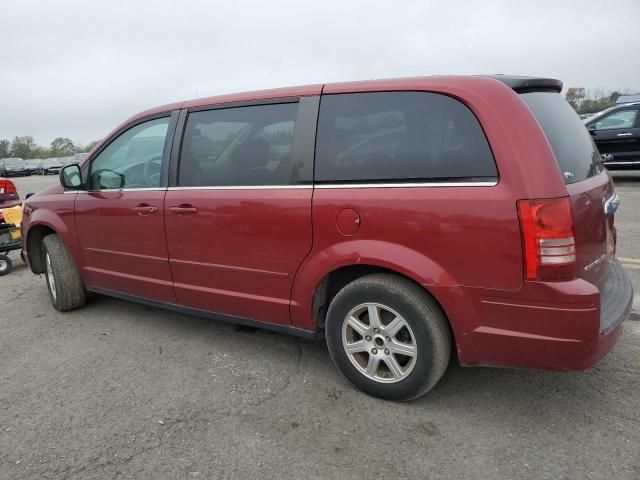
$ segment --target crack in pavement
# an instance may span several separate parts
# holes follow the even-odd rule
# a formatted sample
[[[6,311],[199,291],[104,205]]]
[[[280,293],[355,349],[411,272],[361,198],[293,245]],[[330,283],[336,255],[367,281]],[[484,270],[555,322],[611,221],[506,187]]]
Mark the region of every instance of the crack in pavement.
[[[291,385],[291,381],[293,377],[297,375],[300,371],[303,355],[304,357],[304,350],[300,339],[296,339],[296,344],[298,352],[298,356],[296,360],[295,367],[291,369],[290,373],[286,378],[281,387],[269,392],[266,397],[253,403],[248,404],[251,406],[256,407],[261,406],[269,402],[281,394]]]

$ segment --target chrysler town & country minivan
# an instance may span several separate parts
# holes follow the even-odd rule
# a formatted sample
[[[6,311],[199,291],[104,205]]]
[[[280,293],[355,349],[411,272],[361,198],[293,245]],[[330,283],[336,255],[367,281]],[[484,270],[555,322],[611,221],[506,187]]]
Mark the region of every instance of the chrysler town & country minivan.
[[[332,360],[347,378],[367,393],[396,401],[416,398],[435,386],[453,356],[462,364],[568,370],[590,368],[613,347],[630,312],[633,295],[630,279],[615,258],[617,193],[589,133],[560,94],[560,80],[504,76],[447,77],[443,76],[304,86],[180,102],[140,113],[119,126],[79,165],[67,165],[60,173],[61,183],[29,198],[24,206],[23,247],[32,271],[45,276],[53,307],[64,312],[84,305],[88,291],[180,311],[312,338],[325,336]]]

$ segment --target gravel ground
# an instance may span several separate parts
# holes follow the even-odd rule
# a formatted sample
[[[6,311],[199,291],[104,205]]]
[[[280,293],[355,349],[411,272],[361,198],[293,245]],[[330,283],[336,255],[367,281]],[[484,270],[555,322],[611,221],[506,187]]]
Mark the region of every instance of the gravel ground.
[[[614,351],[590,371],[563,373],[451,366],[442,381],[424,398],[406,405],[373,399],[353,389],[332,365],[325,345],[278,334],[227,325],[95,295],[84,309],[63,315],[51,308],[43,279],[31,274],[14,253],[16,271],[0,280],[0,479],[91,479],[96,478],[173,479],[207,478],[458,479],[470,478],[515,479],[640,479],[640,345],[640,317],[625,323],[624,334]],[[640,175],[616,174],[616,182],[623,202],[616,220],[620,235],[618,254],[628,266],[637,289],[640,282],[640,236]],[[56,177],[34,177],[16,180],[21,196],[57,181]]]

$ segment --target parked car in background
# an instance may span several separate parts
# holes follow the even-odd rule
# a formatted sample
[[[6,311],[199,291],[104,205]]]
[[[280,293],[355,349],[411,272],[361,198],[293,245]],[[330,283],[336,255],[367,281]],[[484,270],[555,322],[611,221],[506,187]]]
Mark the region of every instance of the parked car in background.
[[[24,160],[21,158],[5,158],[0,160],[0,177],[26,176],[30,175],[30,171]]]
[[[73,156],[71,163],[78,164],[88,156],[88,153],[78,153]]]
[[[629,103],[610,108],[593,116],[585,121],[585,125],[591,134],[607,168],[613,170],[640,169],[640,102]]]
[[[22,244],[32,272],[44,275],[53,307],[63,312],[83,306],[90,291],[183,312],[315,338],[325,336],[334,365],[355,385],[372,395],[404,401],[424,394],[438,382],[452,357],[464,364],[568,370],[590,368],[613,348],[631,311],[633,291],[629,277],[615,257],[616,233],[613,217],[620,200],[587,130],[561,94],[562,82],[553,79],[501,76],[442,76],[306,86],[186,101],[143,112],[119,126],[84,163],[63,168],[59,183],[25,200]]]
[[[54,174],[58,174],[63,165],[59,159],[55,157],[51,158],[44,159],[40,165],[39,174],[43,175]]]
[[[9,208],[14,206],[20,203],[20,198],[14,183],[9,179],[0,177],[0,209]],[[0,217],[0,221],[2,220]]]
[[[66,156],[64,157],[57,157],[58,161],[60,162],[62,166],[65,166],[69,164],[74,163],[73,160],[74,160],[74,156]]]
[[[622,95],[618,97],[616,101],[616,105],[628,104],[633,103],[640,103],[640,94],[636,94],[634,95]]]
[[[37,174],[39,173],[41,164],[42,164],[42,159],[28,159],[24,161],[32,175]]]

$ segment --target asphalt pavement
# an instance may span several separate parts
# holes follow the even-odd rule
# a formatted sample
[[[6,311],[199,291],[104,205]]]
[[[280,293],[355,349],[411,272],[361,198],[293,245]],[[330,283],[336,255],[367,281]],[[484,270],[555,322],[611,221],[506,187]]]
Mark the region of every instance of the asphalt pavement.
[[[441,382],[422,399],[408,403],[395,403],[371,398],[353,388],[332,365],[325,344],[201,319],[97,295],[82,309],[62,315],[51,307],[43,278],[31,274],[14,251],[15,272],[0,279],[0,479],[191,479],[320,478],[341,479],[640,479],[640,315],[632,315],[615,350],[591,370],[565,373],[487,368],[464,368],[452,363]],[[640,285],[640,176],[640,172],[614,175],[622,203],[615,221],[619,232],[618,253],[632,277],[637,290]],[[57,181],[54,176],[16,179],[21,196]]]

